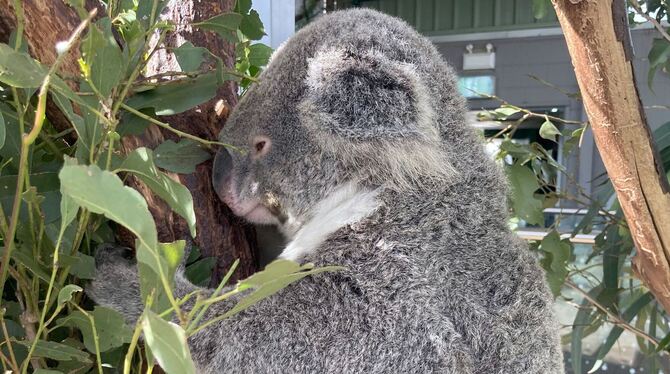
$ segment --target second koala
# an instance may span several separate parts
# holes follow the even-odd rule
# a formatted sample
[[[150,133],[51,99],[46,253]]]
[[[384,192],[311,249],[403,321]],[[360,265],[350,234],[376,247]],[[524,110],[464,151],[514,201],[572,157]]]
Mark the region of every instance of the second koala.
[[[455,74],[430,42],[400,20],[369,10],[351,10],[327,15],[301,30],[276,52],[257,84],[253,85],[234,110],[220,139],[249,152],[220,151],[216,158],[213,182],[221,198],[235,213],[253,222],[277,225],[290,241],[281,256],[302,262],[344,266],[347,270],[308,277],[233,317],[211,326],[191,338],[188,344],[201,373],[563,373],[563,365],[557,326],[552,315],[552,299],[533,254],[508,228],[504,179],[464,119],[465,105],[456,88]],[[87,291],[98,303],[116,308],[134,322],[142,311],[134,265],[118,256],[102,256],[97,279]],[[198,289],[178,274],[174,286],[179,297]],[[214,304],[209,317],[226,312],[230,304]]]

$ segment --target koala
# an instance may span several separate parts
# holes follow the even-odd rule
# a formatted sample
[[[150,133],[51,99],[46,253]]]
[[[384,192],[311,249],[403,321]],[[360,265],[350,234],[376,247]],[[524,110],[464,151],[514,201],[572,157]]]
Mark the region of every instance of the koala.
[[[431,43],[403,21],[372,10],[355,9],[328,14],[302,29],[275,52],[266,70],[241,99],[220,136],[222,141],[247,151],[219,150],[213,168],[213,184],[220,198],[239,216],[251,222],[277,226],[289,241],[280,257],[320,265],[340,265],[346,269],[312,276],[295,283],[237,315],[203,330],[189,339],[190,350],[201,373],[564,373],[557,323],[552,312],[553,301],[535,256],[507,226],[506,179],[485,152],[480,137],[464,123],[465,103],[457,89],[455,74]],[[111,249],[99,257],[98,275],[87,291],[97,303],[120,310],[133,323],[142,311],[134,264]],[[194,286],[178,273],[174,290],[179,297],[195,291],[213,292]],[[206,319],[223,314],[233,301],[213,305]]]

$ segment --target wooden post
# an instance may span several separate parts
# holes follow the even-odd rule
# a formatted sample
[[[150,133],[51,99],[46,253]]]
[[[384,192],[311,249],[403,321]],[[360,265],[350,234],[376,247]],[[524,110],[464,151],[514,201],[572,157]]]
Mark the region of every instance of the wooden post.
[[[666,175],[655,148],[637,90],[632,63],[632,50],[627,21],[626,2],[622,0],[552,0],[567,43],[585,107],[594,135],[597,146],[626,218],[637,252],[633,262],[634,271],[655,296],[665,310],[670,312],[670,195]]]

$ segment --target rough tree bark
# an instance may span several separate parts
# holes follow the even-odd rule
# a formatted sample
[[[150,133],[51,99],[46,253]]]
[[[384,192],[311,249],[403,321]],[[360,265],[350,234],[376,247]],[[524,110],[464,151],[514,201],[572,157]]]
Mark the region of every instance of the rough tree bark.
[[[596,143],[628,223],[637,251],[633,264],[633,269],[666,310],[670,312],[670,197],[667,179],[653,142],[636,86],[632,62],[632,48],[627,23],[626,4],[625,0],[552,0],[567,43],[588,117],[592,127]]]
[[[232,215],[229,209],[220,203],[211,185],[211,161],[198,166],[195,173],[188,175],[171,175],[189,188],[193,196],[197,222],[197,236],[194,240],[205,256],[217,256],[217,265],[214,270],[213,282],[221,278],[235,259],[240,259],[240,264],[234,278],[244,278],[256,270],[256,242],[253,228]],[[55,44],[77,26],[79,19],[75,11],[62,1],[23,0],[25,19],[24,39],[32,56],[46,65],[56,60]],[[223,41],[212,33],[194,30],[185,24],[205,19],[233,8],[236,0],[171,0],[163,13],[163,18],[172,20],[180,27],[165,40],[168,46],[175,47],[187,40],[197,46],[205,47],[222,58],[229,67],[234,65],[234,50],[232,45]],[[178,129],[208,139],[215,139],[226,120],[229,109],[237,103],[236,85],[231,82],[220,88],[214,99],[189,111],[162,119]],[[133,178],[128,182],[143,194],[155,219],[160,240],[166,242],[188,238],[189,232],[185,221],[174,213],[145,186]],[[151,125],[143,135],[124,137],[122,144],[126,151],[141,146],[153,148],[167,139],[177,140],[174,134]],[[0,0],[0,41],[6,42],[16,23],[12,0]],[[146,68],[150,74],[170,70],[177,70],[173,56],[167,53],[157,53]],[[54,105],[47,110],[47,116],[58,129],[67,126],[67,121]],[[72,52],[61,70],[64,74],[79,75],[76,52]],[[87,0],[87,9],[97,6],[99,1]],[[98,14],[104,14],[103,8]]]

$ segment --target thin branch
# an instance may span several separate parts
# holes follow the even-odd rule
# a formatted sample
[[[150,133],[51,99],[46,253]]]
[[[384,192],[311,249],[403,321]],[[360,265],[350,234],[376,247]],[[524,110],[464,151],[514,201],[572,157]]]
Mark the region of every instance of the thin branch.
[[[642,10],[641,6],[637,0],[630,0],[630,3],[637,13],[643,17],[654,26],[663,37],[670,43],[670,35],[665,29],[658,21]]]
[[[655,346],[658,347],[659,341],[655,338],[649,335],[643,331],[631,325],[627,322],[622,319],[617,315],[614,314],[589,295],[588,293],[584,291],[575,284],[569,281],[566,281],[565,284],[578,292],[591,304],[599,310],[607,315],[609,320],[608,321],[648,341]]]

